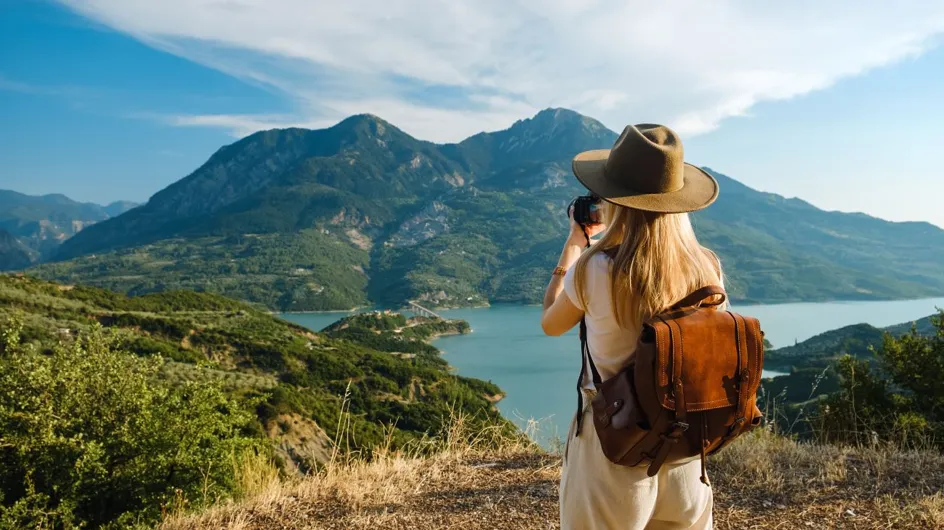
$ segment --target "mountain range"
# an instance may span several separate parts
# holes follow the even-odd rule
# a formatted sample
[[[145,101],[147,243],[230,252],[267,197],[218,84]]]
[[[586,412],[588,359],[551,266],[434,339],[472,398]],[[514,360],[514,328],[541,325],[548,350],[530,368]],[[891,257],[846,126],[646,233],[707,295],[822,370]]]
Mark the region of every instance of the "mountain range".
[[[117,201],[105,206],[92,203],[80,203],[60,194],[32,196],[8,190],[0,190],[0,270],[20,269],[52,254],[62,242],[71,237],[87,226],[121,214],[138,205],[129,201]]]
[[[499,302],[536,303],[555,263],[566,228],[565,205],[582,190],[570,172],[570,160],[577,151],[609,147],[618,136],[599,122],[566,109],[547,109],[502,131],[478,134],[453,145],[420,141],[374,115],[356,115],[323,130],[289,129],[261,131],[220,149],[192,174],[158,192],[144,205],[89,227],[61,243],[49,263],[30,269],[34,275],[65,282],[84,282],[136,294],[179,288],[216,292],[262,304],[274,310],[324,310],[369,305],[395,306],[411,299],[435,306],[480,305]],[[721,193],[715,205],[693,216],[696,229],[703,243],[719,252],[725,267],[730,294],[737,301],[768,302],[903,298],[944,294],[944,230],[927,223],[893,223],[865,215],[823,211],[801,200],[758,191],[707,167],[719,182]]]

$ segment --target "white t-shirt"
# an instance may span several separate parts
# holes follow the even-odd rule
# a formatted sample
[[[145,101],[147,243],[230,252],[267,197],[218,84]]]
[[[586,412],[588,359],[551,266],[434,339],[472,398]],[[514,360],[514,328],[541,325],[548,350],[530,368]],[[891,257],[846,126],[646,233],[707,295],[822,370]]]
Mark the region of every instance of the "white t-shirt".
[[[583,294],[586,308],[580,303],[574,279],[575,267],[570,267],[564,277],[564,289],[571,302],[585,313],[589,351],[603,381],[615,375],[632,361],[641,329],[637,327],[630,329],[621,328],[617,322],[612,302],[610,270],[612,260],[605,254],[601,252],[590,258],[582,278],[584,285]],[[590,369],[587,365],[584,383],[585,388],[594,389]]]

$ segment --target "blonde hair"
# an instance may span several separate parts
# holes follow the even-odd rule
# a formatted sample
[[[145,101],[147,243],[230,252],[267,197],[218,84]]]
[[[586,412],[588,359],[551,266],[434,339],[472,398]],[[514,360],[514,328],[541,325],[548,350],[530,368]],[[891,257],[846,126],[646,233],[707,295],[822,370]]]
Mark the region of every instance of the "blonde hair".
[[[624,328],[638,327],[646,320],[666,310],[692,292],[707,285],[716,285],[722,282],[722,273],[719,258],[711,251],[699,244],[687,213],[667,214],[647,212],[604,202],[603,215],[607,228],[603,236],[578,259],[574,277],[580,304],[586,308],[582,286],[588,263],[597,254],[613,248],[609,253],[612,259],[611,280],[613,306],[618,324]]]

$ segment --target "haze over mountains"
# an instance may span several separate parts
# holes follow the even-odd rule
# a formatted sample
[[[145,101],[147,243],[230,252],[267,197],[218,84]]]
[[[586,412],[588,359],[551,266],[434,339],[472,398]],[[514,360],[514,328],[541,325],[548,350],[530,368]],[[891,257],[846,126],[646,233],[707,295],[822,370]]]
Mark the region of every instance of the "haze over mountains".
[[[92,203],[81,203],[59,194],[32,196],[8,190],[0,190],[0,270],[21,268],[50,255],[61,243],[92,224],[121,214],[138,205],[129,201],[117,201],[105,206]]]
[[[570,158],[580,150],[609,147],[617,136],[597,121],[565,109],[548,109],[503,131],[477,134],[457,144],[439,145],[418,140],[375,116],[358,114],[324,130],[291,129],[262,131],[222,148],[195,172],[154,195],[145,205],[85,229],[60,245],[53,262],[30,270],[43,277],[68,282],[85,282],[133,293],[180,288],[213,291],[283,310],[345,309],[365,304],[398,305],[409,299],[448,306],[502,302],[536,303],[557,256],[566,226],[565,205],[582,190],[570,172]],[[941,295],[944,291],[944,231],[928,223],[892,223],[864,215],[822,211],[803,201],[757,191],[712,170],[722,189],[717,204],[695,215],[696,229],[705,244],[721,254],[733,298],[756,302],[844,299],[881,299]]]

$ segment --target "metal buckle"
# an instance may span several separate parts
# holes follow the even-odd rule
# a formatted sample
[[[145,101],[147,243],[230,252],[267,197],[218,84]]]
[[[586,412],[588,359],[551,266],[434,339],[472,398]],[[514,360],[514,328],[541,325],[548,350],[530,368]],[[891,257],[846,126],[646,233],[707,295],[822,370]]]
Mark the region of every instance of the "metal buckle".
[[[729,427],[728,431],[724,438],[726,440],[732,438],[738,426],[747,420],[743,417],[737,417],[732,423]]]
[[[659,436],[661,440],[671,443],[677,443],[681,437],[683,432],[685,432],[689,427],[689,423],[679,422],[677,421],[670,424],[671,431],[667,433],[660,433]]]
[[[689,427],[689,423],[679,422],[674,422],[669,426],[674,430],[678,430],[682,432],[687,431]],[[743,418],[740,420],[743,421]]]

